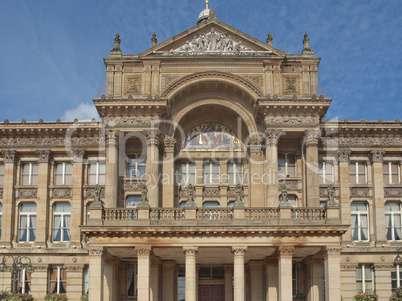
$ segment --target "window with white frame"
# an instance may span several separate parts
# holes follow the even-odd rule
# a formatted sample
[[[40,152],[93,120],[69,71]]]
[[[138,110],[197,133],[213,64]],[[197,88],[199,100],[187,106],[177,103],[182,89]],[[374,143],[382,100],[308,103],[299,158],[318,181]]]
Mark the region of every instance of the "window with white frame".
[[[70,237],[71,217],[71,205],[67,203],[59,203],[54,205],[53,220],[53,242],[64,242],[69,241]]]
[[[401,224],[401,203],[399,202],[386,202],[385,205],[385,216],[386,222],[385,220],[386,228],[386,236],[389,241],[401,240],[402,239]]]
[[[5,168],[4,163],[0,163],[0,187],[3,187],[4,185],[4,178]]]
[[[22,269],[24,270],[18,271],[18,287],[17,289],[18,293],[25,294],[30,294],[31,292],[31,273],[26,272],[26,268]]]
[[[349,167],[350,179],[350,183],[353,184],[367,184],[367,164],[364,162],[351,162]]]
[[[94,163],[90,163],[88,169],[88,185],[105,185],[106,171],[106,163],[104,162],[98,162]]]
[[[38,183],[38,163],[23,163],[21,169],[21,184],[24,185],[37,185]]]
[[[203,176],[204,184],[207,185],[216,185],[220,184],[220,164],[214,163],[204,163],[203,168]]]
[[[244,184],[243,183],[243,168],[242,163],[233,163],[229,162],[227,165],[228,183],[230,185]]]
[[[334,170],[333,163],[331,162],[325,161],[321,161],[323,162],[319,162],[319,183],[322,184],[330,184],[334,183]]]
[[[49,270],[49,291],[47,292],[54,294],[63,294],[67,292],[67,274],[66,270],[64,266],[52,266]]]
[[[89,266],[84,266],[83,275],[83,294],[88,294],[89,292]]]
[[[296,156],[293,154],[283,153],[278,155],[278,176],[281,177],[295,177],[296,175]]]
[[[135,263],[130,263],[128,264],[127,273],[127,296],[132,298],[136,298],[137,296],[137,264]]]
[[[401,182],[400,169],[401,168],[399,163],[395,162],[384,162],[383,165],[383,176],[384,184],[388,185],[389,184],[400,184]]]
[[[371,265],[359,265],[356,269],[356,288],[358,293],[362,293],[360,292],[366,293],[373,292],[374,290],[374,284],[373,269]]]
[[[36,233],[36,226],[37,208],[36,204],[23,204],[20,206],[19,221],[19,241],[22,242],[31,242],[35,241]]]
[[[127,177],[130,178],[141,178],[145,177],[146,173],[146,159],[142,158],[132,158],[134,159],[130,159],[127,165]]]
[[[181,163],[180,166],[180,184],[182,185],[197,184],[195,183],[196,173],[196,168],[194,163],[190,163],[186,162],[188,163]]]
[[[395,265],[391,270],[392,292],[393,291],[394,291],[401,287],[402,285],[401,278],[402,280],[402,270],[400,266],[401,265]]]
[[[72,164],[70,163],[66,163],[62,162],[64,163],[57,163],[55,166],[55,185],[72,185]]]
[[[3,206],[0,202],[0,237],[1,239],[2,231],[2,212]]]
[[[368,208],[368,204],[365,202],[353,202],[351,205],[351,210],[352,222],[351,226],[352,232],[352,236],[354,241],[368,241],[369,239],[369,231]]]

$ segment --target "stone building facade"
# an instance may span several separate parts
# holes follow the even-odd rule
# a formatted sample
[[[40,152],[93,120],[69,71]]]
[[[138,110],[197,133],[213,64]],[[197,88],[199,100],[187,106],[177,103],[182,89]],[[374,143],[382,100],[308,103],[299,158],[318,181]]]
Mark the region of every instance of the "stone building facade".
[[[309,47],[308,35],[304,37],[302,54],[287,54],[272,47],[271,33],[264,43],[218,20],[214,10],[207,7],[200,15],[196,26],[159,44],[153,35],[151,48],[138,55],[124,55],[120,48],[120,37],[116,35],[114,48],[104,61],[107,69],[106,95],[93,100],[102,121],[17,123],[3,122],[0,126],[0,180],[1,226],[0,255],[28,256],[35,271],[31,275],[24,270],[19,272],[18,290],[31,293],[40,301],[47,292],[67,293],[69,300],[78,300],[87,292],[91,301],[112,300],[166,301],[249,300],[303,300],[350,301],[357,291],[375,291],[382,301],[388,300],[393,288],[400,286],[400,266],[393,263],[401,243],[401,201],[402,127],[400,122],[335,121],[323,120],[332,100],[317,94],[317,70],[320,60]],[[11,272],[0,272],[0,288],[10,289]],[[4,262],[10,266],[10,256]]]

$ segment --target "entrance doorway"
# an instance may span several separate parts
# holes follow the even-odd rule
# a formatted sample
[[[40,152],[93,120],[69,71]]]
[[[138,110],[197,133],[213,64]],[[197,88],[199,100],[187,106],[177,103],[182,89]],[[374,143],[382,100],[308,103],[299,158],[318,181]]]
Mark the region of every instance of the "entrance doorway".
[[[199,285],[198,301],[225,301],[225,289],[224,285]]]

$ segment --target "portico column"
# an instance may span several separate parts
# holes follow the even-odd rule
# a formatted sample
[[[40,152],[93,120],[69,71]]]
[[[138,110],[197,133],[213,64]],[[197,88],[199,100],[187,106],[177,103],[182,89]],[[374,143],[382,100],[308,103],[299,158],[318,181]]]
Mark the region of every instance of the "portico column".
[[[278,257],[276,256],[271,256],[264,259],[265,266],[266,284],[266,288],[265,299],[266,301],[270,301],[272,300],[277,301],[278,299]]]
[[[103,264],[102,259],[104,251],[104,247],[97,247],[95,248],[89,248],[89,300],[94,301],[104,301],[103,294]]]
[[[322,258],[311,258],[311,257],[306,260],[307,268],[307,282],[308,280],[307,289],[307,301],[317,301],[324,300],[324,285],[323,281],[324,277],[323,272],[323,262]]]
[[[247,247],[240,246],[238,247],[232,247],[232,252],[234,256],[234,301],[244,301],[245,299],[245,275],[244,256],[247,249]]]
[[[154,208],[159,207],[159,183],[158,179],[159,173],[159,154],[160,134],[160,130],[156,129],[151,129],[153,130],[143,131],[147,139],[147,150],[146,169],[148,185],[148,193],[149,205]]]
[[[325,293],[325,300],[330,301],[341,300],[341,296],[340,292],[341,288],[340,267],[340,253],[342,249],[341,247],[324,247],[324,258],[325,280],[325,286],[326,284]]]
[[[305,138],[305,143],[306,153],[305,160],[307,179],[306,177],[307,189],[307,207],[320,207],[319,194],[319,182],[318,159],[318,140],[320,136],[320,130],[314,129],[315,130],[308,131]]]
[[[174,185],[175,181],[174,164],[174,153],[176,141],[173,137],[166,136],[164,140],[164,146],[163,169],[163,174],[167,176],[167,181],[163,183],[162,190],[162,207],[171,208],[175,207],[175,200]]]
[[[257,136],[250,140],[250,143],[249,147],[250,151],[250,158],[249,162],[250,164],[249,201],[249,206],[254,207],[265,207],[265,191],[262,179],[262,175],[264,174],[264,157],[262,153],[262,141],[261,137]]]
[[[278,207],[278,143],[280,135],[280,132],[275,130],[265,130],[266,138],[266,158],[267,162],[266,167],[266,172],[267,178],[265,179],[267,182],[267,207]]]
[[[292,301],[293,296],[292,279],[292,257],[294,249],[293,247],[279,247],[278,273],[279,282],[278,285],[279,285],[278,300],[283,301]]]
[[[225,265],[224,268],[224,272],[225,290],[225,301],[232,301],[233,299],[233,290],[232,292],[233,284],[233,266],[229,265]]]
[[[150,285],[150,295],[151,293],[150,300],[153,301],[159,301],[159,297],[160,277],[160,269],[161,259],[158,257],[152,256],[151,261],[151,271],[150,280],[151,278]]]
[[[116,208],[118,204],[117,205],[118,196],[119,162],[119,133],[116,131],[110,131],[106,133],[106,169],[105,192],[105,208]]]
[[[249,284],[250,295],[250,299],[254,301],[263,301],[263,261],[251,260],[248,263],[250,279]]]
[[[174,261],[162,261],[162,291],[163,301],[177,301],[177,296],[175,299],[175,294],[177,286],[177,276],[175,272],[176,268],[176,262]]]
[[[150,264],[151,246],[140,246],[135,248],[137,253],[138,267],[138,301],[150,301]]]
[[[196,258],[198,251],[198,247],[184,247],[183,250],[185,254],[185,297],[186,301],[196,301],[197,299],[197,294],[196,296],[197,291],[196,282],[197,284],[196,274],[197,276],[196,267]]]

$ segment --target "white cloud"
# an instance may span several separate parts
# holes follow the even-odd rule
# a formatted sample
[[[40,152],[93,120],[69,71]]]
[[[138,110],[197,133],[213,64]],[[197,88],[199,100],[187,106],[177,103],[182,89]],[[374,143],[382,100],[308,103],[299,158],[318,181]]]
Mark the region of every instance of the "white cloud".
[[[80,103],[77,107],[66,111],[63,117],[63,121],[72,121],[76,118],[80,121],[88,121],[92,120],[92,118],[98,119],[100,117],[99,116],[95,107],[93,104],[84,103]]]

